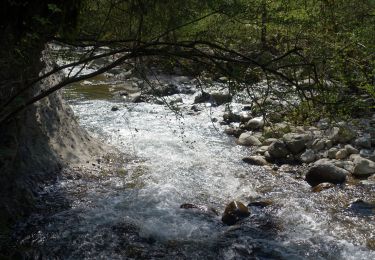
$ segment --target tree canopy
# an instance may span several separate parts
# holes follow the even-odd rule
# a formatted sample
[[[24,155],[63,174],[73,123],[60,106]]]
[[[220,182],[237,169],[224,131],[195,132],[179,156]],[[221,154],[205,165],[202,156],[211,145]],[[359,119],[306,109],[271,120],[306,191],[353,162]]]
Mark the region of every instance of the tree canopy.
[[[182,1],[160,0],[83,0],[62,2],[56,1],[44,1],[38,4],[27,1],[5,1],[6,8],[0,10],[18,10],[31,15],[26,18],[9,19],[17,27],[20,34],[16,50],[21,58],[33,43],[53,40],[76,46],[88,47],[92,50],[72,64],[66,65],[65,68],[79,65],[104,56],[117,55],[118,59],[88,76],[75,75],[47,91],[38,94],[2,114],[1,121],[8,119],[23,108],[58,89],[72,82],[96,75],[130,60],[145,57],[161,57],[173,66],[182,65],[198,73],[206,70],[228,76],[241,86],[253,83],[265,78],[280,81],[293,86],[301,99],[310,108],[314,107],[329,113],[340,108],[345,113],[350,113],[360,108],[368,108],[368,104],[354,95],[365,94],[375,100],[375,1],[371,0],[352,1],[348,0],[287,0],[279,1],[257,0],[210,0],[204,1],[192,0]],[[15,97],[43,78],[63,68],[58,68],[46,75],[30,80],[1,105],[4,108],[11,105]],[[99,54],[95,51],[103,45],[111,48],[108,52]],[[14,11],[3,15],[3,25]],[[29,9],[36,4],[39,8]],[[2,26],[2,32],[8,27]]]

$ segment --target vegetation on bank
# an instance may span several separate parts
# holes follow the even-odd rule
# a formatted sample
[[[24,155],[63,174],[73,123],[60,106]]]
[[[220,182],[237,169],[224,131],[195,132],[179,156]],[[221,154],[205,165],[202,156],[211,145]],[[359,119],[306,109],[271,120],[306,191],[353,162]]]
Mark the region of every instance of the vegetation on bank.
[[[63,68],[57,68],[45,76],[26,79],[22,84],[11,90],[3,87],[7,98],[1,101],[2,110],[0,121],[5,122],[29,105],[70,83],[97,75],[125,63],[147,70],[146,58],[155,57],[165,66],[171,68],[179,66],[188,73],[200,76],[207,74],[215,76],[224,75],[232,80],[231,90],[243,89],[265,79],[269,82],[279,81],[290,86],[290,91],[295,92],[300,99],[300,106],[290,108],[290,115],[298,120],[313,120],[322,115],[351,115],[373,110],[375,95],[374,87],[375,75],[375,2],[371,0],[350,1],[346,0],[316,0],[312,1],[298,0],[269,1],[265,0],[224,0],[190,1],[103,0],[83,0],[79,1],[44,1],[36,3],[29,1],[5,1],[3,10],[10,10],[4,21],[3,32],[9,32],[13,41],[10,59],[16,60],[10,64],[28,64],[31,47],[53,40],[76,46],[87,47],[87,52],[75,62],[64,67],[69,68],[85,65],[92,60],[107,56],[117,57],[113,62],[86,76],[75,74],[44,92],[25,97],[23,93],[43,78]],[[97,51],[102,45],[110,48],[104,53]],[[18,14],[17,18],[9,17],[13,14]],[[25,18],[22,14],[31,15]]]

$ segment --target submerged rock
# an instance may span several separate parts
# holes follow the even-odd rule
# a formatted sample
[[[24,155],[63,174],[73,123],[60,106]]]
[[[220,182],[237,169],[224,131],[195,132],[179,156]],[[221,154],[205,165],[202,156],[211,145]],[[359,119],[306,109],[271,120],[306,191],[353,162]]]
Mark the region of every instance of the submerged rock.
[[[180,206],[181,209],[193,209],[203,213],[208,213],[206,214],[214,215],[218,216],[219,215],[216,209],[203,205],[197,205],[189,203],[185,203]]]
[[[337,184],[341,184],[345,182],[346,181],[346,177],[348,173],[347,171],[332,164],[328,163],[323,163],[321,164],[317,164],[311,167],[308,171],[306,175],[305,179],[311,186],[315,186],[321,183],[327,182],[330,183]]]
[[[313,187],[312,188],[312,192],[320,192],[327,189],[333,188],[335,185],[331,183],[325,182],[323,183],[321,183]]]
[[[195,104],[200,103],[205,103],[210,101],[211,99],[211,95],[209,93],[202,91],[201,93],[197,95],[194,99],[194,102]]]
[[[348,210],[349,210],[356,214],[366,216],[370,216],[375,215],[375,203],[362,200],[363,199],[357,199],[357,200],[353,202],[349,205]]]
[[[226,93],[214,92],[210,94],[212,99],[216,106],[217,104],[218,106],[223,104],[228,103],[232,100],[232,96],[228,93]]]
[[[254,201],[249,203],[248,206],[249,207],[256,207],[263,208],[271,205],[274,203],[270,200],[266,200],[262,201]]]
[[[233,225],[238,222],[238,221],[247,217],[251,215],[248,208],[242,203],[238,201],[233,201],[227,205],[223,214],[222,219],[223,223],[224,223],[228,225]]]

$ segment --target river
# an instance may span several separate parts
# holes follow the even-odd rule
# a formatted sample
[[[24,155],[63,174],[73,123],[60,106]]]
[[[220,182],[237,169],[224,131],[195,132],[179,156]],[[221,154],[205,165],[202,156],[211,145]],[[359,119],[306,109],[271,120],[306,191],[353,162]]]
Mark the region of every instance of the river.
[[[97,161],[98,170],[86,176],[78,172],[65,174],[55,183],[48,185],[40,196],[44,208],[51,207],[49,214],[35,214],[27,221],[18,225],[15,237],[18,245],[23,248],[24,257],[32,259],[352,259],[375,259],[375,252],[368,242],[375,239],[374,211],[351,207],[349,203],[357,199],[370,199],[375,190],[374,184],[348,185],[337,187],[317,193],[312,193],[308,184],[293,171],[273,171],[243,163],[241,159],[251,153],[251,149],[235,145],[235,139],[224,134],[224,127],[219,124],[224,108],[201,104],[202,110],[196,113],[191,112],[193,95],[178,94],[183,100],[177,113],[166,106],[153,103],[133,103],[120,101],[107,94],[112,82],[105,83],[89,92],[73,87],[66,89],[67,98],[81,125],[102,141],[114,146],[126,156],[115,172],[109,172]],[[266,207],[250,206],[251,216],[234,226],[226,226],[221,221],[220,216],[179,208],[182,203],[191,203],[215,208],[221,215],[226,205],[235,199],[246,203],[267,199],[273,203]],[[118,111],[111,111],[112,106],[118,106]]]

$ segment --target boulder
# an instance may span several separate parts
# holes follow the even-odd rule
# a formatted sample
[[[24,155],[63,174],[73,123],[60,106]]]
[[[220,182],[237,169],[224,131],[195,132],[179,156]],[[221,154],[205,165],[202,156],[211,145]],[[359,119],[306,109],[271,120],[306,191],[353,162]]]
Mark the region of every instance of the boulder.
[[[361,157],[356,157],[354,160],[354,166],[353,175],[360,177],[366,177],[375,173],[375,162],[372,161]]]
[[[268,147],[268,152],[271,158],[276,159],[282,159],[286,158],[289,153],[289,152],[284,142],[278,140],[274,142]]]
[[[341,160],[336,160],[338,161],[334,161],[334,165],[340,168],[342,168],[349,172],[349,173],[353,173],[354,165],[355,164],[351,161]]]
[[[333,144],[334,143],[330,140],[326,140],[325,143],[325,148],[328,149],[332,148]]]
[[[262,129],[264,125],[264,121],[263,117],[256,117],[251,119],[245,124],[245,128],[248,130],[257,130]]]
[[[327,157],[330,159],[335,159],[336,157],[336,153],[337,155],[338,149],[336,148],[332,148],[328,150],[327,153]]]
[[[308,148],[305,152],[300,155],[300,160],[305,163],[310,163],[316,160],[316,155],[313,150],[309,149]]]
[[[336,166],[330,163],[323,163],[321,164],[316,164],[311,167],[310,168],[307,173],[305,179],[310,185],[314,187],[315,186],[321,183],[322,183],[326,182],[336,184],[341,184],[345,182],[346,181],[346,177],[348,173],[347,171]]]
[[[262,144],[257,137],[253,136],[251,132],[245,132],[240,135],[237,141],[237,144],[245,146],[261,146]]]
[[[213,101],[216,105],[220,105],[231,102],[232,98],[232,96],[228,93],[214,92],[210,94]]]
[[[349,142],[354,139],[356,135],[354,131],[349,128],[348,126],[342,125],[338,127],[334,127],[329,130],[328,130],[327,134],[328,134],[330,140],[335,143],[345,143]]]
[[[222,222],[228,225],[233,225],[238,222],[238,221],[247,217],[251,215],[248,208],[242,203],[238,201],[233,201],[227,205],[224,212],[222,216]]]
[[[202,91],[201,93],[197,95],[194,99],[194,102],[195,104],[200,103],[205,103],[211,101],[211,95],[209,93]]]
[[[301,152],[305,149],[306,145],[305,146],[306,140],[306,136],[302,134],[299,134],[290,133],[283,135],[283,140],[286,145],[287,149],[293,153],[293,154],[297,154]]]
[[[249,111],[242,111],[239,113],[240,117],[240,122],[243,123],[247,123],[252,117],[251,112]]]
[[[241,160],[245,162],[246,163],[248,163],[252,165],[263,166],[268,164],[266,160],[263,156],[248,156],[250,157],[246,157]]]
[[[312,144],[312,149],[316,150],[314,151],[319,151],[324,149],[325,147],[325,140],[320,139],[316,139]]]
[[[339,149],[336,154],[335,157],[338,160],[346,159],[348,156],[349,155],[346,149]]]
[[[346,146],[345,144],[345,150],[347,151],[348,155],[355,154],[359,154],[359,150],[355,148],[351,145],[347,144]]]

